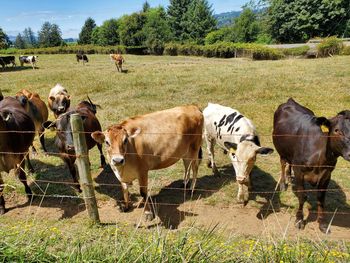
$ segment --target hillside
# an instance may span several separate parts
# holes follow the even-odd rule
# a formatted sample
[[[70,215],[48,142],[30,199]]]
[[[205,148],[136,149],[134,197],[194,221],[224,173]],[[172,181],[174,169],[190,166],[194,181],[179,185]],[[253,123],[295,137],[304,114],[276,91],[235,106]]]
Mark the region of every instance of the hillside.
[[[232,12],[228,12],[217,14],[214,15],[218,22],[218,26],[219,28],[225,26],[226,26],[232,23],[232,20],[240,15],[241,11],[230,11]]]

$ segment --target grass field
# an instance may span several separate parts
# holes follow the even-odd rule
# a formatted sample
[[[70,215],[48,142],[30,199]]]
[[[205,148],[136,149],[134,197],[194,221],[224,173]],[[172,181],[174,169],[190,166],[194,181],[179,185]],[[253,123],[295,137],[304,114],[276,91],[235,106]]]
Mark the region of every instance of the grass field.
[[[126,56],[125,73],[118,73],[107,55],[90,55],[88,65],[77,64],[74,55],[40,55],[37,70],[26,67],[0,71],[0,87],[4,95],[11,95],[23,88],[35,91],[46,101],[49,90],[57,83],[61,83],[71,94],[73,106],[88,96],[97,104],[101,105],[97,115],[104,129],[110,125],[132,116],[185,104],[197,104],[203,109],[209,101],[236,108],[253,121],[257,128],[263,146],[273,147],[271,138],[273,114],[277,106],[291,97],[312,110],[319,116],[331,117],[341,110],[350,109],[350,57],[337,57],[313,60],[252,61],[247,59],[214,59],[187,57]],[[115,224],[115,218],[110,218],[108,227],[81,226],[86,223],[85,217],[68,216],[63,220],[55,220],[29,215],[13,215],[17,208],[0,218],[1,236],[5,237],[0,243],[0,253],[5,261],[39,261],[46,257],[50,261],[70,261],[97,260],[114,261],[115,257],[121,262],[187,261],[220,262],[239,261],[262,262],[297,261],[301,262],[338,261],[349,261],[349,243],[338,241],[331,243],[297,240],[287,242],[278,238],[262,239],[254,235],[244,240],[246,234],[243,230],[230,237],[219,225],[213,232],[209,225],[199,230],[195,224],[172,231],[162,227],[150,230],[144,229],[137,231],[128,223],[127,217]],[[200,167],[197,188],[211,190],[194,196],[206,207],[229,207],[236,204],[237,185],[234,181],[233,170],[228,158],[217,149],[217,162],[221,174],[220,178],[213,178],[211,171],[203,163]],[[37,172],[28,176],[34,193],[49,195],[77,195],[69,186],[62,184],[47,184],[39,180],[71,181],[71,177],[59,158],[40,154],[33,161]],[[349,164],[340,157],[329,187],[337,190],[326,194],[326,211],[336,210],[350,220],[350,193]],[[258,157],[253,173],[254,192],[273,191],[280,172],[278,153],[265,157]],[[163,194],[164,186],[177,187],[182,179],[183,167],[181,162],[170,168],[150,173],[151,194],[156,197]],[[5,188],[5,200],[14,206],[17,200],[21,201],[24,191],[21,183],[10,175],[4,175],[5,182],[11,186]],[[290,190],[274,195],[273,203],[285,204],[277,208],[282,211],[293,210],[298,201]],[[108,170],[101,173],[97,148],[90,152],[91,167],[96,183],[101,174],[110,179],[114,176]],[[257,211],[268,204],[271,194],[255,194],[246,207]],[[119,194],[117,189],[105,187],[101,184],[96,189],[99,202],[108,202]],[[50,151],[54,150],[53,142],[54,132],[48,131],[46,136]],[[168,203],[178,202],[179,197],[166,191]],[[241,246],[243,250],[226,254],[221,252],[231,247]],[[72,199],[68,206],[80,207],[79,199]],[[51,201],[48,205],[60,210],[60,201]],[[314,195],[310,195],[309,202],[314,209],[316,204]],[[139,190],[134,186],[132,192],[137,200]],[[342,228],[349,231],[350,223]],[[35,145],[40,149],[37,139]],[[100,244],[98,248],[92,244]]]

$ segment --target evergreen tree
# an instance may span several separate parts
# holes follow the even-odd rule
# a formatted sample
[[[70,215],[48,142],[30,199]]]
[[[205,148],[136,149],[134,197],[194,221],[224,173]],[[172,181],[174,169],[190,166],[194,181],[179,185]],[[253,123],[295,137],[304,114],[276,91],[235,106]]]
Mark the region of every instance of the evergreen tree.
[[[38,33],[38,43],[40,47],[50,47],[59,46],[61,45],[63,41],[61,35],[61,31],[58,25],[54,24],[52,24],[49,22],[45,22],[42,26],[41,30]]]
[[[93,30],[96,26],[96,24],[94,20],[90,17],[88,17],[83,26],[79,35],[79,38],[78,43],[81,44],[91,44],[92,42],[92,34]]]
[[[257,40],[258,35],[260,31],[259,24],[256,14],[249,8],[245,8],[238,18],[235,19],[233,28],[235,33],[235,42],[253,42]]]
[[[149,51],[154,54],[162,54],[164,49],[164,44],[171,39],[171,30],[167,20],[166,13],[163,7],[156,8],[152,8],[147,11],[146,16],[146,22],[143,28],[143,32],[146,37],[144,44],[148,47]]]
[[[217,22],[213,15],[213,11],[207,0],[193,0],[190,5],[187,12],[186,11],[184,22],[183,21],[184,29],[183,38],[186,39],[192,40],[198,43],[203,43],[206,35],[210,32],[216,29],[216,24]]]
[[[185,27],[186,23],[185,19],[188,19],[188,15],[186,18],[185,16],[191,3],[194,0],[170,0],[170,3],[167,9],[168,18],[169,24],[173,33],[175,40],[180,40],[180,41],[184,39]]]
[[[2,29],[1,27],[0,30],[0,49],[7,48],[9,46],[10,42],[7,35],[5,33]]]
[[[58,25],[57,24],[53,24],[51,25],[50,34],[50,46],[60,46],[62,44],[63,40],[61,36],[62,34],[60,29]]]
[[[271,27],[271,35],[278,41],[284,43],[306,41],[311,38],[316,37],[323,37],[333,35],[342,36],[346,30],[346,24],[350,17],[350,0],[298,0],[291,1],[283,0],[269,0],[270,5],[268,10],[269,20]]]
[[[22,49],[26,48],[26,45],[24,39],[20,33],[19,33],[16,38],[14,45],[17,48]]]
[[[149,11],[150,7],[150,3],[149,5],[148,1],[145,1],[143,5],[142,12],[145,12]]]
[[[34,33],[30,27],[26,28],[25,29],[23,32],[23,38],[27,47],[35,47],[36,45],[36,39]]]

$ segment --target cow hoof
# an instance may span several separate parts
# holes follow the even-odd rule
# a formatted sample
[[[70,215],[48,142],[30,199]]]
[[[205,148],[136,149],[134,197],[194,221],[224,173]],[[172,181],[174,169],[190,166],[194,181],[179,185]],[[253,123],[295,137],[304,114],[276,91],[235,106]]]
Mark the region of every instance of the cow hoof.
[[[287,184],[283,183],[280,183],[279,185],[280,191],[286,191],[287,187]]]
[[[123,205],[121,205],[118,207],[120,212],[124,213],[130,211],[130,207]]]
[[[153,213],[149,211],[145,211],[145,215],[144,213],[145,219],[147,221],[151,221],[155,218]]]
[[[328,231],[328,225],[325,223],[320,223],[319,226],[320,231],[325,234],[329,234],[331,233],[330,228]]]
[[[304,220],[298,219],[297,219],[295,223],[296,224],[296,228],[299,230],[304,230],[305,226],[305,224]]]

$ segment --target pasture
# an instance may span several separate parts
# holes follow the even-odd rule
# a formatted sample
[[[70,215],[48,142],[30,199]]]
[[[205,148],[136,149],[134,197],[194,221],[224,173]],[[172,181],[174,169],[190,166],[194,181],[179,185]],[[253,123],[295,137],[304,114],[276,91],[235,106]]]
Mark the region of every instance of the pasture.
[[[180,189],[183,177],[183,166],[182,162],[164,170],[152,171],[149,179],[150,193],[159,217],[150,223],[142,222],[142,208],[135,207],[130,213],[120,213],[117,208],[117,200],[121,199],[121,192],[117,181],[109,167],[100,170],[97,147],[90,151],[91,169],[94,181],[102,226],[98,227],[89,225],[83,202],[69,184],[72,180],[67,169],[59,157],[43,154],[39,141],[35,138],[35,145],[39,152],[37,156],[31,156],[36,173],[28,175],[29,184],[37,196],[30,204],[26,204],[23,186],[12,174],[3,176],[5,183],[5,198],[9,211],[0,218],[1,233],[0,252],[5,259],[37,261],[47,256],[48,260],[76,261],[93,259],[113,261],[113,257],[122,262],[182,261],[225,262],[231,259],[255,262],[287,260],[316,262],[322,259],[338,261],[349,261],[349,243],[343,241],[350,240],[350,164],[339,157],[326,197],[327,219],[332,222],[330,236],[320,233],[316,219],[316,202],[315,193],[309,191],[306,212],[308,216],[306,230],[298,231],[294,228],[295,212],[297,200],[290,186],[286,192],[274,191],[280,172],[279,157],[277,152],[265,157],[259,156],[252,173],[253,193],[247,205],[243,207],[236,202],[237,189],[233,169],[228,157],[217,146],[216,159],[220,174],[217,178],[206,165],[207,157],[206,147],[203,143],[204,158],[200,167],[195,194],[191,197]],[[76,63],[75,55],[40,55],[37,62],[38,69],[34,70],[29,66],[0,70],[0,87],[4,96],[11,95],[24,88],[37,92],[45,102],[50,89],[58,82],[67,88],[72,98],[71,105],[75,105],[88,95],[94,103],[102,105],[97,114],[103,128],[133,116],[185,104],[195,104],[204,109],[209,101],[235,108],[252,120],[257,128],[262,146],[273,147],[271,136],[272,132],[273,114],[277,106],[291,97],[320,116],[331,117],[342,110],[350,108],[350,56],[312,60],[296,59],[273,61],[252,61],[248,59],[223,59],[191,57],[145,56],[125,55],[124,73],[118,73],[108,55],[89,55],[89,64]],[[57,151],[53,144],[55,132],[47,131],[45,137],[49,152]],[[130,194],[135,206],[140,198],[136,181]],[[334,240],[325,243],[319,240]],[[202,255],[207,250],[207,258]],[[140,225],[137,231],[134,225]],[[49,118],[54,119],[51,112]]]

